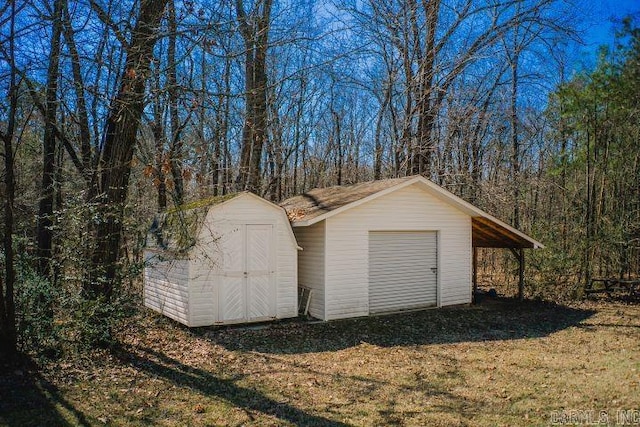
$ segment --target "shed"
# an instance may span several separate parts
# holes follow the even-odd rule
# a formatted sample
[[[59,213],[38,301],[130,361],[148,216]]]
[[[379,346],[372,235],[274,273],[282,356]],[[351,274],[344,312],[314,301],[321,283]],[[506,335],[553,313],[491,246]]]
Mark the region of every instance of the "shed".
[[[303,250],[298,256],[300,284],[312,290],[309,313],[316,318],[328,320],[427,307],[437,307],[471,303],[475,247],[509,247],[521,254],[524,248],[543,247],[540,243],[421,176],[412,176],[313,190],[282,202],[292,224],[294,233]]]
[[[249,192],[201,200],[157,215],[149,232],[145,254],[144,285],[144,305],[190,327],[271,320],[297,316],[297,244],[284,209]]]

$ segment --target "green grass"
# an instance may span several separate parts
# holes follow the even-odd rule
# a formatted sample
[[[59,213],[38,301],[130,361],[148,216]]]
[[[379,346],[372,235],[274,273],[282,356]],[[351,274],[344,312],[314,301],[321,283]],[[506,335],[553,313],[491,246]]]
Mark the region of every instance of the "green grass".
[[[571,307],[534,303],[497,302],[475,307],[436,310],[325,323],[279,322],[262,329],[242,328],[205,328],[190,330],[152,313],[134,318],[121,333],[121,347],[110,353],[94,353],[85,360],[66,361],[44,367],[38,372],[14,372],[1,379],[0,425],[151,425],[172,426],[195,425],[506,425],[549,425],[552,411],[606,411],[613,422],[618,409],[640,409],[640,306],[617,303],[586,303]]]

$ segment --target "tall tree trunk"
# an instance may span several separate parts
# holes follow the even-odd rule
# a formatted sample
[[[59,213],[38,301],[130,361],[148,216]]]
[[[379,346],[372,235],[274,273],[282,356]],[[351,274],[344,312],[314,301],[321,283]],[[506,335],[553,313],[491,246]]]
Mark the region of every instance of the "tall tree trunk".
[[[74,31],[72,26],[68,9],[68,2],[63,0],[63,32],[65,43],[68,49],[71,60],[72,72],[77,105],[76,109],[78,115],[79,133],[81,149],[82,167],[82,174],[89,183],[91,174],[92,160],[91,135],[87,106],[84,92],[85,86],[80,65],[80,58],[75,41]]]
[[[118,277],[118,265],[124,212],[137,133],[144,106],[144,93],[154,46],[157,38],[157,32],[167,0],[142,0],[138,19],[129,44],[119,92],[111,104],[105,127],[104,146],[94,175],[90,201],[94,203],[99,214],[99,222],[92,221],[89,225],[95,244],[91,252],[91,267],[84,284],[85,295],[90,298],[110,298]]]
[[[281,122],[278,109],[275,102],[272,100],[276,98],[276,93],[272,89],[268,103],[271,113],[271,136],[267,145],[268,149],[268,156],[269,172],[267,193],[270,200],[276,202],[282,201],[282,178],[284,170],[284,166],[285,156],[283,152],[284,148],[283,139],[283,126]]]
[[[416,0],[408,0],[407,3],[409,21],[408,26],[409,30],[405,33],[404,42],[399,48],[402,56],[406,90],[404,106],[404,115],[402,128],[400,149],[406,153],[406,158],[402,159],[403,156],[400,150],[396,151],[396,175],[411,174],[413,170],[413,166],[415,159],[414,155],[417,151],[415,133],[413,128],[414,124],[415,111],[414,98],[419,102],[419,88],[414,69],[414,61],[421,63],[422,53],[420,45],[420,29],[417,14],[418,10]],[[408,161],[405,166],[403,160]],[[404,171],[400,170],[404,166]]]
[[[153,121],[151,129],[154,140],[155,150],[155,165],[154,170],[156,183],[157,195],[158,212],[164,212],[167,208],[167,198],[166,177],[164,164],[165,160],[165,136],[163,122],[163,118],[161,102],[159,94],[160,90],[159,76],[157,72],[154,84],[154,89],[156,96],[153,102]]]
[[[300,80],[299,95],[296,104],[296,110],[294,126],[294,147],[293,172],[293,177],[290,192],[289,194],[297,194],[299,186],[298,184],[299,178],[298,179],[300,164],[301,134],[301,130],[303,113],[303,105],[304,95],[306,92],[306,84],[307,80],[304,75]]]
[[[240,151],[239,167],[237,181],[237,185],[242,189],[247,189],[250,172],[250,158],[252,150],[252,146],[254,139],[254,131],[255,123],[253,122],[254,112],[254,107],[252,87],[253,87],[253,56],[251,51],[246,48],[245,59],[245,119],[242,134],[242,141]]]
[[[55,191],[55,203],[56,209],[60,211],[64,209],[65,194],[63,194],[64,172],[64,163],[65,151],[59,143],[56,155]],[[57,261],[53,266],[52,271],[52,285],[57,288],[60,285],[63,271],[63,264]],[[64,248],[63,245],[54,242],[52,257],[55,259],[61,259]],[[53,304],[49,305],[50,313],[50,318],[52,321],[54,317],[53,308]],[[49,326],[53,327],[53,322]]]
[[[587,145],[586,149],[587,159],[587,175],[586,179],[587,193],[586,231],[585,273],[585,282],[589,282],[593,273],[594,246],[595,214],[595,197],[596,193],[595,174],[595,150],[599,127],[597,106],[594,100],[592,123],[593,129],[591,130],[587,125]]]
[[[331,112],[334,123],[334,129],[333,131],[334,135],[333,140],[335,144],[336,156],[335,165],[337,176],[337,185],[342,185],[343,181],[343,177],[344,149],[342,141],[342,136],[341,123],[342,119],[336,111],[332,110]]]
[[[58,98],[57,99],[60,52],[60,46],[62,27],[62,0],[54,0],[52,19],[52,35],[47,76],[44,134],[43,139],[43,168],[41,186],[41,194],[37,225],[37,238],[38,272],[44,277],[51,280],[51,272],[53,237],[53,218],[55,191],[56,157],[56,139],[55,132]]]
[[[591,221],[592,221],[591,216],[592,211],[591,207],[592,203],[591,194],[592,196],[591,187],[592,161],[591,158],[591,133],[589,127],[589,122],[587,122],[586,141],[586,205],[585,219],[586,231],[586,243],[584,253],[584,264],[582,270],[585,284],[589,282],[591,278],[591,242],[592,238]]]
[[[267,51],[267,27],[261,24],[258,31],[256,48],[255,53],[254,76],[254,89],[255,94],[254,101],[255,102],[253,111],[255,124],[253,136],[250,170],[247,185],[247,189],[254,191],[258,191],[260,187],[261,173],[261,165],[263,149],[267,142],[267,125],[268,121],[267,90],[266,55]],[[265,7],[271,8],[271,0],[265,0]],[[259,21],[261,22],[265,19],[264,17]],[[269,15],[265,18],[269,20]]]
[[[418,122],[416,152],[412,155],[412,174],[422,174],[430,178],[432,170],[432,159],[435,148],[433,136],[433,130],[435,123],[435,115],[433,103],[435,68],[435,63],[437,50],[436,43],[436,31],[439,20],[440,6],[440,0],[423,1],[427,30],[427,36],[425,42],[425,52],[420,65],[419,77],[418,114]]]
[[[383,100],[381,104],[376,123],[375,136],[374,163],[374,179],[377,180],[381,179],[382,175],[382,161],[384,152],[384,148],[382,140],[382,129],[385,112],[388,106],[391,102],[393,83],[390,76],[384,91]]]
[[[222,115],[222,121],[220,131],[220,157],[219,161],[222,165],[222,170],[219,174],[220,178],[219,179],[221,190],[221,194],[226,194],[231,183],[231,162],[229,146],[229,139],[228,134],[230,118],[230,110],[231,104],[230,100],[231,86],[231,58],[226,58],[223,78],[224,86],[224,98],[221,95],[220,102],[223,102]]]
[[[268,116],[267,99],[267,83],[266,62],[271,12],[272,0],[259,0],[249,15],[245,12],[242,0],[236,0],[236,13],[245,47],[245,120],[243,130],[240,165],[237,183],[243,189],[258,192],[260,187],[262,154],[267,138],[267,120]]]
[[[4,283],[0,277],[0,354],[9,360],[13,358],[17,349],[17,342],[15,308],[14,296],[15,275],[13,241],[13,213],[15,197],[15,177],[13,143],[18,102],[17,71],[15,61],[15,39],[16,1],[11,0],[10,35],[8,43],[10,69],[8,94],[9,100],[6,132],[0,132],[4,145],[4,180],[6,197],[4,201],[4,266],[5,272]]]
[[[512,152],[512,179],[514,204],[513,213],[513,225],[516,229],[520,227],[520,161],[521,156],[520,151],[520,144],[518,130],[517,98],[518,94],[518,54],[515,52],[511,65],[511,82],[510,105],[510,119],[511,135],[510,133]]]
[[[173,197],[175,205],[182,205],[184,201],[184,190],[183,169],[182,165],[183,157],[183,142],[181,136],[181,127],[178,110],[178,90],[176,54],[177,26],[175,4],[175,0],[168,0],[167,11],[168,33],[168,48],[167,53],[168,69],[167,78],[169,109],[170,130],[171,146],[169,156],[170,168],[174,186]]]
[[[229,58],[225,58],[222,80],[223,85],[218,96],[216,114],[216,120],[214,138],[214,150],[211,164],[212,172],[212,186],[214,195],[225,194],[225,189],[227,185],[226,179],[228,167],[226,157],[227,138],[228,132],[230,108],[230,103],[229,94],[231,90],[230,82],[231,68],[231,62]],[[203,96],[205,89],[203,85]]]

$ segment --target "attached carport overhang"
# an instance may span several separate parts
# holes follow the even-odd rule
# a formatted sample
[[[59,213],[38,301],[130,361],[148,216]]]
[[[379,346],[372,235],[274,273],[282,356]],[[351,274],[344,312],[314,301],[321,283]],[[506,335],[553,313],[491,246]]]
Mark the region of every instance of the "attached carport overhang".
[[[472,217],[472,235],[473,257],[473,285],[474,295],[477,290],[477,248],[500,248],[509,249],[513,254],[518,262],[519,279],[518,284],[518,298],[523,301],[524,295],[525,267],[525,254],[524,249],[533,249],[542,248],[545,246],[516,229],[494,218],[489,215]]]
[[[545,247],[542,244],[527,236],[511,227],[506,227],[505,225],[486,217],[472,217],[472,239],[473,247],[488,248],[508,248],[517,249],[532,248],[532,249]]]

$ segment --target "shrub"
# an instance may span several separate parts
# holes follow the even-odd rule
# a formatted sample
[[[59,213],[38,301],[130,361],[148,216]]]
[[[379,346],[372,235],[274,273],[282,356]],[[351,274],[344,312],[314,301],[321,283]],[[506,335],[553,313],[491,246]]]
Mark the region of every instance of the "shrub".
[[[59,297],[59,292],[52,283],[42,277],[32,268],[27,256],[20,256],[17,263],[17,278],[15,292],[16,314],[18,336],[20,349],[33,354],[50,358],[57,356],[60,352],[60,331],[59,324],[54,322],[54,313]]]

